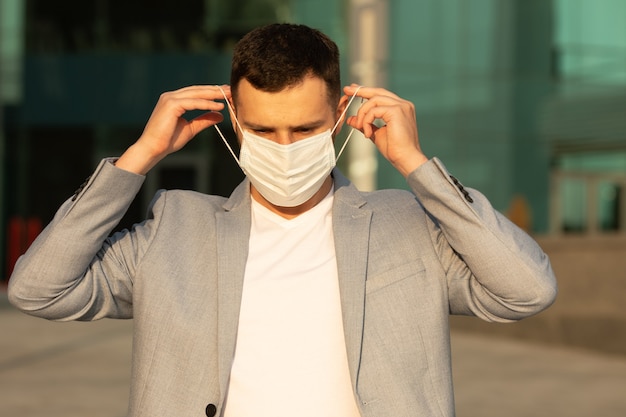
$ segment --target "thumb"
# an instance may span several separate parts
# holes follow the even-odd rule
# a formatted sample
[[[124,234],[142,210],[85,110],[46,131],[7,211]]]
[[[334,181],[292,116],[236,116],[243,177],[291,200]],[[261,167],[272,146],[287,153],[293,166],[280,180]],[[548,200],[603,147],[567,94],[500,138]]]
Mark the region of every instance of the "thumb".
[[[189,125],[192,131],[196,134],[207,128],[223,121],[224,117],[221,113],[217,112],[206,112],[194,118],[189,121]]]

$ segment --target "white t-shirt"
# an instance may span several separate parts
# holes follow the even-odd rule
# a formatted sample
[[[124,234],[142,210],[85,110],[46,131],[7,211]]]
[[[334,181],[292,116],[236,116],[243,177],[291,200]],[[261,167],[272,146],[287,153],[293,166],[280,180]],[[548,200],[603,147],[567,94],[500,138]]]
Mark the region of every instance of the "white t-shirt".
[[[291,220],[284,219],[252,200],[252,222],[248,258],[245,275],[236,349],[225,410],[225,417],[292,417],[297,416],[354,417],[359,416],[350,381],[343,328],[331,215],[333,196],[332,190],[327,197],[312,209]]]

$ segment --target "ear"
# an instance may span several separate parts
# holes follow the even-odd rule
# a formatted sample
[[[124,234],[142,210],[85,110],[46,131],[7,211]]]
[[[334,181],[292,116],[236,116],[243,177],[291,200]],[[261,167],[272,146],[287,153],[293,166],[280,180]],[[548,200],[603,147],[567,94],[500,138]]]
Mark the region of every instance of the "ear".
[[[239,142],[240,142],[239,135],[239,128],[237,123],[236,114],[236,109],[234,104],[232,100],[229,101],[230,105],[227,105],[227,109],[228,109],[232,127],[234,132],[237,137]]]
[[[336,110],[335,117],[336,122],[341,116],[349,103],[350,97],[343,95],[340,99]],[[344,119],[340,120],[335,131],[335,135],[339,132],[340,132],[343,125],[348,114],[344,115]]]

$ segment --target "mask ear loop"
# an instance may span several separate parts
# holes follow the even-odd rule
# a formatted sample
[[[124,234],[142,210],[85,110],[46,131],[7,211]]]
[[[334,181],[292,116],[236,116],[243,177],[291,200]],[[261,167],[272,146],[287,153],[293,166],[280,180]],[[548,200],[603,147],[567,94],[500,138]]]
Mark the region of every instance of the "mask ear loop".
[[[361,88],[361,86],[358,86],[355,92],[348,102],[348,104],[342,113],[342,114],[333,128],[333,133],[347,112],[353,101],[356,97],[358,92]],[[355,129],[353,128],[352,128],[346,139],[343,144],[339,152],[336,157],[336,160],[338,160],[342,154],[348,143]]]
[[[362,86],[358,86],[356,91],[350,99],[347,106],[343,111],[340,117],[334,126],[332,130],[333,133],[338,126],[341,120],[343,119],[361,87]],[[221,138],[235,160],[240,165],[238,157],[237,157],[217,124],[213,125]],[[234,111],[230,103],[227,98],[225,93],[221,86],[216,86],[219,88],[223,95],[231,114],[234,118],[237,125],[241,131],[243,131],[235,115],[234,116]],[[352,128],[337,156],[336,159],[337,161],[341,155],[355,130],[356,129]]]
[[[235,154],[230,145],[221,131],[217,123],[214,126],[221,138],[233,157],[236,161],[238,165],[240,165],[238,157]],[[221,86],[216,86],[219,88],[223,95],[231,114],[234,118],[238,127],[242,131],[241,127],[235,115],[234,116],[234,111],[228,99],[227,98],[225,93]]]

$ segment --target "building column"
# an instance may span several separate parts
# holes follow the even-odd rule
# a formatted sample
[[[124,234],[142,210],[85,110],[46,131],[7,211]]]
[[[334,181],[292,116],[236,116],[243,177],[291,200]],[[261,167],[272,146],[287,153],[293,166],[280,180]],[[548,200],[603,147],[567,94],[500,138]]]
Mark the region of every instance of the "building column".
[[[531,204],[533,231],[543,233],[548,232],[550,167],[550,144],[541,137],[540,112],[546,99],[553,94],[554,84],[552,79],[553,21],[553,1],[522,1],[513,3],[513,54],[512,59],[513,81],[511,101],[512,127],[512,187],[515,193],[523,195]]]
[[[350,55],[349,76],[351,82],[370,87],[387,87],[388,37],[388,0],[351,0],[349,8]],[[371,141],[367,139],[359,132],[355,131],[346,151],[348,156],[347,175],[361,191],[371,191],[377,188],[377,150]]]

